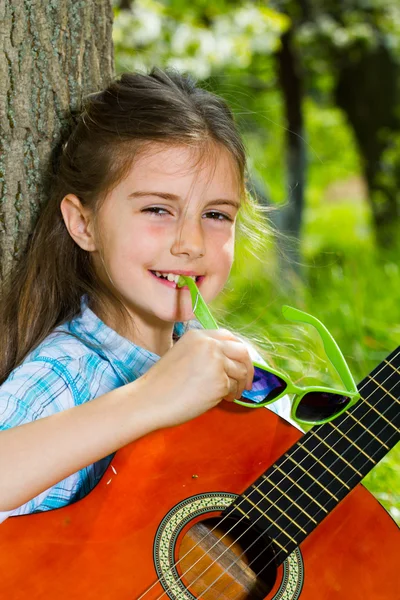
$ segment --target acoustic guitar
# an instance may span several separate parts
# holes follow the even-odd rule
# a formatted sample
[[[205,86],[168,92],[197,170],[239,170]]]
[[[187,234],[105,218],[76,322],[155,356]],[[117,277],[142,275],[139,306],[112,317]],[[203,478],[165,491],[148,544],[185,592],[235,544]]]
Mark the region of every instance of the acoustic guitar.
[[[400,537],[397,525],[359,482],[399,440],[400,346],[358,385],[362,399],[334,422],[314,428],[304,435],[266,409],[248,409],[227,402],[186,424],[147,435],[118,452],[97,487],[81,501],[54,511],[10,518],[0,526],[0,597],[9,600],[194,600],[258,599],[279,600],[394,600],[400,597]]]

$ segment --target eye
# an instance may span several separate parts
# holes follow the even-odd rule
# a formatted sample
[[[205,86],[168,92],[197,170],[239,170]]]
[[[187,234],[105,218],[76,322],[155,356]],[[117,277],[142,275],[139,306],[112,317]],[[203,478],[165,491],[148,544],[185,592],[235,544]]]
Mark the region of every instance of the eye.
[[[171,214],[166,209],[161,207],[153,206],[154,207],[149,207],[142,210],[142,212],[147,213],[153,214],[157,216],[162,216],[167,214]]]
[[[229,215],[222,213],[218,211],[210,211],[204,214],[204,216],[213,220],[220,221],[225,221],[232,222],[233,218]]]

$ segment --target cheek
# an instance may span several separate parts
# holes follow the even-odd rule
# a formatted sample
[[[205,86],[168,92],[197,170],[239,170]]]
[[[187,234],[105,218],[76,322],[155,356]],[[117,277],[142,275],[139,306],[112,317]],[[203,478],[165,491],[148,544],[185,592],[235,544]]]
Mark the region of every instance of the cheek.
[[[133,264],[136,263],[151,264],[158,255],[161,250],[165,248],[165,233],[161,228],[156,225],[142,224],[138,227],[131,227],[125,231],[121,231],[114,245],[116,249],[115,256],[122,261],[127,261]]]
[[[210,239],[210,246],[212,250],[212,255],[218,258],[218,263],[222,266],[229,269],[232,265],[234,257],[235,239],[234,229],[231,233],[223,235],[215,236]]]

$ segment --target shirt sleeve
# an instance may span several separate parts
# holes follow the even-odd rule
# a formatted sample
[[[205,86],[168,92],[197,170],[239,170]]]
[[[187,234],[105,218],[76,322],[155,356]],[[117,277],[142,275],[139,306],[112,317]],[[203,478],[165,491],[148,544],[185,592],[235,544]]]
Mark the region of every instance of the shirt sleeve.
[[[21,365],[14,370],[0,388],[0,430],[18,426],[59,412],[75,405],[73,394],[66,377],[61,375],[52,365],[41,361],[33,361]]]
[[[13,511],[9,511],[11,512],[0,512],[0,525],[9,515],[10,517],[13,513]]]
[[[32,361],[21,365],[14,370],[0,388],[0,431],[25,424],[51,415],[74,406],[75,405],[73,393],[66,377],[62,377],[52,364],[42,361]],[[50,488],[17,509],[9,512],[0,512],[0,523],[10,515],[30,513],[38,509],[50,493]],[[70,485],[74,486],[74,476],[71,476]]]

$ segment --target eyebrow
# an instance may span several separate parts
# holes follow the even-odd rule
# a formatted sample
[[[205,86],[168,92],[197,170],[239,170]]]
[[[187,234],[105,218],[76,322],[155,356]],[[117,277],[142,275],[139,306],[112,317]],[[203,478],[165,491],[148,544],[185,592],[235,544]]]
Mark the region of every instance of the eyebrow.
[[[131,193],[128,197],[133,198],[137,198],[149,196],[154,196],[159,197],[166,200],[177,201],[183,199],[179,196],[171,193],[166,192],[154,191],[136,191]],[[205,206],[214,205],[229,205],[237,209],[241,208],[240,207],[240,202],[230,199],[224,199],[222,198],[209,201]]]

